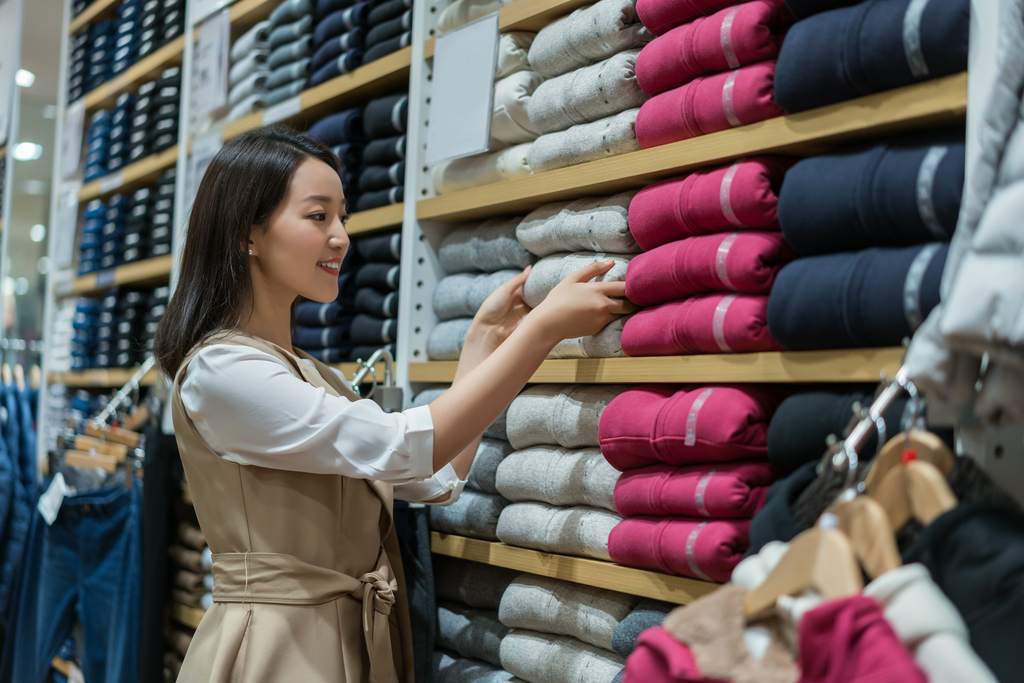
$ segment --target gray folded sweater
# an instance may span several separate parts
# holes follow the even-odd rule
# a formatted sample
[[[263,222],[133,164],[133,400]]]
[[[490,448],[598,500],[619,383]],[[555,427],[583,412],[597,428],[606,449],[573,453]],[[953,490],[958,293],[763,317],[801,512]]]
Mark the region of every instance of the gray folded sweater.
[[[440,322],[431,330],[427,340],[427,355],[430,360],[459,360],[465,339],[472,322],[472,318],[459,318]]]
[[[534,262],[535,258],[517,239],[516,230],[521,218],[496,218],[477,225],[460,226],[448,234],[442,241],[438,251],[438,260],[448,274],[476,271],[492,272],[508,269],[522,269]]]
[[[602,0],[596,4],[581,8],[543,28],[537,35],[530,48],[528,56],[532,69],[549,79],[586,65],[595,63],[625,50],[642,47],[654,37],[640,22],[635,6],[635,0]]]
[[[484,437],[508,442],[507,429],[507,409],[484,432]],[[442,386],[438,387],[433,387],[423,390],[414,397],[412,401],[412,407],[427,405],[435,400],[447,390],[447,386]]]
[[[530,122],[539,133],[550,133],[567,129],[573,125],[596,121],[629,109],[640,107],[648,97],[637,82],[635,70],[639,48],[621,52],[595,64],[579,68],[552,79],[540,83],[527,101],[527,112]]]
[[[478,659],[500,667],[500,642],[511,630],[499,621],[497,611],[476,609],[462,604],[450,602],[439,602],[437,610],[437,633],[436,642],[439,647],[457,652],[463,656]]]
[[[624,254],[635,254],[641,251],[631,234],[628,223],[628,208],[637,191],[627,191],[608,197],[592,197],[546,204],[529,213],[517,226],[515,235],[524,247],[537,256],[544,257],[559,253],[590,251]]]
[[[614,489],[621,473],[609,464],[598,448],[567,449],[544,445],[517,451],[507,456],[498,467],[495,482],[499,493],[512,502],[537,501],[560,507],[581,505],[604,509],[615,513]]]
[[[550,358],[602,358],[621,357],[626,355],[621,346],[622,333],[629,316],[624,316],[613,321],[607,325],[598,333],[594,335],[563,340],[556,345],[548,356]]]
[[[531,169],[526,158],[533,143],[526,142],[503,150],[476,155],[438,163],[430,172],[436,194],[442,194],[524,177],[530,175]]]
[[[438,600],[453,601],[480,609],[497,610],[507,586],[520,574],[518,571],[436,554],[432,556],[434,571],[436,596]]]
[[[588,252],[557,254],[545,257],[535,263],[523,288],[523,300],[531,307],[536,307],[543,301],[551,290],[567,277],[584,267],[598,261],[614,260],[615,264],[609,271],[597,277],[595,281],[608,282],[625,281],[627,268],[634,255],[630,254],[609,254]]]
[[[626,657],[634,650],[637,639],[641,632],[651,627],[660,625],[671,610],[678,606],[670,603],[651,599],[643,599],[635,607],[615,628],[611,642],[612,649],[622,657]]]
[[[457,318],[473,318],[488,296],[501,286],[519,274],[521,270],[501,270],[493,273],[476,274],[470,273],[459,273],[447,276],[440,281],[434,292],[432,303],[435,314],[442,321]]]
[[[433,659],[432,683],[525,683],[502,669],[478,660],[462,657],[455,653],[440,651],[434,651]]]
[[[502,597],[499,618],[505,626],[573,637],[611,652],[614,632],[641,599],[635,596],[563,580],[523,573],[510,584]]]
[[[614,679],[624,668],[624,661],[619,656],[568,636],[555,635],[522,629],[515,629],[503,639],[501,647],[501,661],[505,670],[531,683],[612,683]]]
[[[599,447],[598,431],[601,414],[607,405],[629,386],[623,385],[570,385],[540,384],[528,387],[513,400],[507,412],[507,428],[508,440],[516,450],[542,445],[558,445],[568,448]]]
[[[430,528],[439,532],[488,540],[499,540],[496,532],[499,516],[502,511],[510,502],[499,495],[483,493],[464,489],[457,501],[447,506],[430,506]]]
[[[487,493],[496,494],[498,490],[496,484],[496,473],[500,465],[507,456],[515,451],[508,441],[490,438],[482,438],[468,476],[466,487]]]
[[[627,110],[591,123],[578,124],[562,131],[540,135],[526,150],[526,164],[532,173],[538,173],[637,151],[642,149],[636,139],[635,126],[639,108]]]
[[[608,553],[608,538],[611,531],[623,518],[615,513],[583,506],[564,508],[554,507],[541,503],[528,502],[510,504],[501,511],[496,530],[497,537],[506,544],[559,554],[580,556],[610,561]],[[449,510],[451,507],[435,509]]]

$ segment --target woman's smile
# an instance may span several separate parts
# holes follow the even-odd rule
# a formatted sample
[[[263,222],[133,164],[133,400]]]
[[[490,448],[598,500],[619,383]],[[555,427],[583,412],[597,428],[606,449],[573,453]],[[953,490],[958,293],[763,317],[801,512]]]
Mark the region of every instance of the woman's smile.
[[[325,261],[321,261],[317,263],[317,266],[326,272],[336,277],[340,272],[341,259],[333,259]]]

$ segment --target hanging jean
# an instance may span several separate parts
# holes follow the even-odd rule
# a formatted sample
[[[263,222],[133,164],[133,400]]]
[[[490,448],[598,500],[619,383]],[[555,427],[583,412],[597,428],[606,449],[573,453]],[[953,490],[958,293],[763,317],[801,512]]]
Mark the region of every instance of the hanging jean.
[[[23,390],[17,391],[18,413],[20,428],[20,453],[23,466],[23,477],[32,499],[35,499],[37,492],[37,474],[38,470],[36,450],[37,442],[36,430],[32,408],[32,396],[33,392],[30,386],[26,384]]]
[[[85,680],[91,683],[135,683],[138,679],[138,638],[140,575],[140,516],[142,484],[136,481],[132,491],[122,487],[95,490],[66,498],[53,525],[48,526],[38,513],[32,515],[32,530],[17,607],[4,649],[0,678],[3,683],[42,680],[76,620],[81,622],[84,634],[82,669]]]

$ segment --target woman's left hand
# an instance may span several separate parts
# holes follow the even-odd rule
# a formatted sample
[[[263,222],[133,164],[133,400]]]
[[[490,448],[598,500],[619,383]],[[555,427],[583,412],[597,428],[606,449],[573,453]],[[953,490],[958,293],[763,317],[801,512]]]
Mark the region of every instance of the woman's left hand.
[[[467,343],[473,341],[486,345],[490,352],[507,339],[532,309],[523,301],[522,288],[531,270],[529,265],[524,271],[494,291],[484,302],[474,318],[471,329],[467,337]]]

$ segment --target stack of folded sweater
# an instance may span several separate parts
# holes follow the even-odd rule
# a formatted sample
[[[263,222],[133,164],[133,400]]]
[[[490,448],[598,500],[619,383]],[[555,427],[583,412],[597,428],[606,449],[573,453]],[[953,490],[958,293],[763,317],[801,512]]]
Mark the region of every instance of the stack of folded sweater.
[[[615,512],[614,491],[619,474],[603,456],[599,448],[599,424],[603,410],[626,387],[613,385],[536,385],[526,389],[511,404],[507,412],[507,430],[509,441],[516,451],[505,458],[496,471],[496,490],[513,503],[502,510],[497,523],[496,534],[503,543],[547,552],[609,560],[609,533],[623,518]]]
[[[83,177],[84,182],[95,180],[124,165],[128,153],[124,148],[128,141],[128,136],[133,98],[131,94],[122,94],[117,100],[114,108],[98,110],[91,115],[86,133],[85,157]],[[116,157],[111,155],[111,149],[117,152]]]
[[[141,0],[124,0],[117,9],[115,28],[115,39],[111,58],[110,77],[116,76],[126,70],[135,63],[141,42],[143,6]]]
[[[365,44],[366,48],[363,63],[369,63],[402,49],[410,46],[412,41],[412,0],[374,0],[368,13]]]
[[[501,623],[498,610],[507,588],[517,576],[516,571],[439,555],[433,557],[437,607],[437,633],[433,663],[433,679],[435,683],[502,683],[516,680],[501,666],[501,644],[510,629]]]
[[[266,81],[267,92],[263,100],[268,107],[298,95],[309,83],[313,51],[314,4],[312,0],[284,0],[270,15],[268,24],[267,48],[269,52],[265,62],[271,73]]]
[[[688,386],[653,385],[631,387],[612,400],[600,418],[600,449],[611,465],[622,472],[614,491],[614,507],[626,519],[613,529],[607,542],[610,559],[622,564],[710,581],[725,582],[749,545],[750,520],[761,506],[775,474],[766,457],[768,424],[783,395],[772,387],[744,386]]]
[[[439,322],[430,333],[427,343],[427,356],[433,360],[458,360],[467,333],[473,317],[486,298],[496,289],[532,263],[534,258],[516,238],[516,229],[521,219],[490,219],[479,225],[466,225],[456,228],[443,239],[438,252],[439,265],[449,274],[439,284],[433,296],[433,306]]]
[[[779,195],[778,216],[786,240],[801,257],[779,271],[767,310],[767,323],[772,337],[790,350],[887,346],[899,345],[904,337],[910,336],[939,301],[939,287],[950,240],[957,221],[964,179],[965,153],[963,129],[918,134],[805,159],[790,168]]]
[[[87,29],[72,37],[71,41],[68,68],[68,104],[73,103],[93,88],[102,83],[102,68],[96,78],[90,77],[89,46],[95,37],[105,36],[113,30],[112,21],[101,21],[90,24]]]
[[[868,0],[864,2],[824,3],[789,0],[787,4],[800,20],[792,26],[780,51],[774,81],[775,100],[786,112],[797,112],[966,70],[970,19],[970,0]]]
[[[176,168],[171,168],[161,174],[155,186],[136,190],[131,196],[127,224],[124,236],[123,262],[127,263],[149,258],[154,258],[170,254],[171,246],[176,176]]]
[[[79,275],[112,268],[122,263],[123,241],[127,223],[130,200],[127,195],[117,193],[109,197],[106,201],[97,199],[89,202],[84,211],[84,221],[82,238],[80,242],[79,267]]]
[[[508,442],[506,428],[506,415],[502,414],[484,433],[464,488],[458,500],[447,506],[430,506],[430,528],[436,531],[489,540],[497,540],[495,529],[501,512],[510,502],[499,494],[495,481],[497,469],[504,459],[514,450]],[[445,387],[424,389],[413,399],[413,406],[427,405],[444,393]],[[435,569],[435,576],[442,577]]]
[[[366,24],[369,12],[369,2],[348,0],[316,0],[316,19],[312,45],[312,54],[309,64],[311,74],[310,85],[315,86],[341,75],[349,73],[361,65],[363,61],[366,38]]]
[[[230,52],[229,89],[228,102],[231,108],[228,115],[228,121],[234,121],[266,106],[267,85],[270,75],[270,69],[267,63],[269,55],[269,21],[260,21],[233,43]]]
[[[527,54],[536,34],[527,32],[501,33],[498,46],[491,122],[489,152],[440,163],[432,169],[432,180],[436,194],[441,194],[530,175],[530,168],[525,158],[532,142],[541,134],[530,121],[528,113],[529,101],[544,78],[530,68]],[[449,6],[446,12],[460,3],[456,2]]]
[[[355,315],[352,321],[351,335],[353,347],[350,355],[352,360],[369,358],[378,348],[386,348],[394,356],[398,325],[397,317],[398,313],[401,242],[400,231],[386,234],[363,238],[353,242],[353,246],[359,253],[363,264],[356,273]]]
[[[116,100],[115,107],[111,110],[110,125],[110,130],[107,140],[107,173],[113,173],[130,162],[132,120],[134,116],[134,109],[135,95],[128,93],[123,93]]]
[[[783,110],[775,103],[773,86],[776,63],[786,30],[794,19],[782,0],[755,0],[739,4],[729,0],[710,2],[667,2],[656,0],[637,0],[637,12],[648,29],[658,36],[643,49],[636,62],[637,78],[644,91],[654,96],[642,106],[636,120],[636,135],[640,145],[648,148],[748,124],[781,115]],[[709,10],[718,12],[702,17]]]
[[[363,129],[363,108],[352,108],[326,116],[313,124],[305,133],[326,143],[338,157],[342,164],[340,170],[347,211],[353,213],[358,202],[358,185],[357,180],[364,154],[365,140]]]
[[[169,295],[169,288],[165,286],[149,290],[118,289],[104,296],[94,308],[90,307],[81,317],[76,314],[75,327],[83,332],[82,336],[87,345],[72,351],[73,359],[82,358],[82,366],[74,368],[91,367],[103,368],[114,367],[131,367],[141,363],[147,352],[152,350],[152,336],[165,310]]]
[[[180,107],[181,72],[180,67],[172,67],[162,71],[158,79],[141,84],[132,105],[131,126],[129,130],[127,163],[134,162],[173,146],[177,143]]]
[[[355,313],[356,291],[356,273],[364,262],[356,248],[350,247],[341,265],[338,280],[339,293],[334,301],[326,303],[304,300],[298,302],[295,307],[295,324],[292,337],[293,345],[325,363],[336,363],[349,360],[352,352],[351,328]]]
[[[540,258],[534,267],[523,290],[524,301],[532,307],[537,306],[560,281],[573,272],[595,261],[613,259],[617,264],[599,278],[603,281],[620,281],[627,278],[627,266],[640,249],[630,232],[628,215],[635,192],[624,192],[608,197],[593,197],[547,204],[533,211],[520,222],[516,229],[516,236],[529,251]],[[593,336],[564,340],[553,349],[551,358],[612,357],[624,355],[621,340],[623,330],[628,318],[619,318]]]
[[[755,157],[735,162],[728,166],[699,172],[650,185],[636,194],[628,208],[631,233],[645,252],[634,259],[626,279],[626,295],[633,303],[649,307],[635,314],[624,324],[621,347],[631,356],[772,351],[780,348],[767,329],[768,297],[780,268],[796,256],[779,231],[777,212],[779,187],[792,160],[778,157]]]
[[[406,92],[370,100],[363,111],[363,134],[368,143],[362,159],[363,163],[358,176],[358,199],[354,205],[357,212],[404,202],[405,160],[405,135],[407,128],[409,99]]]

